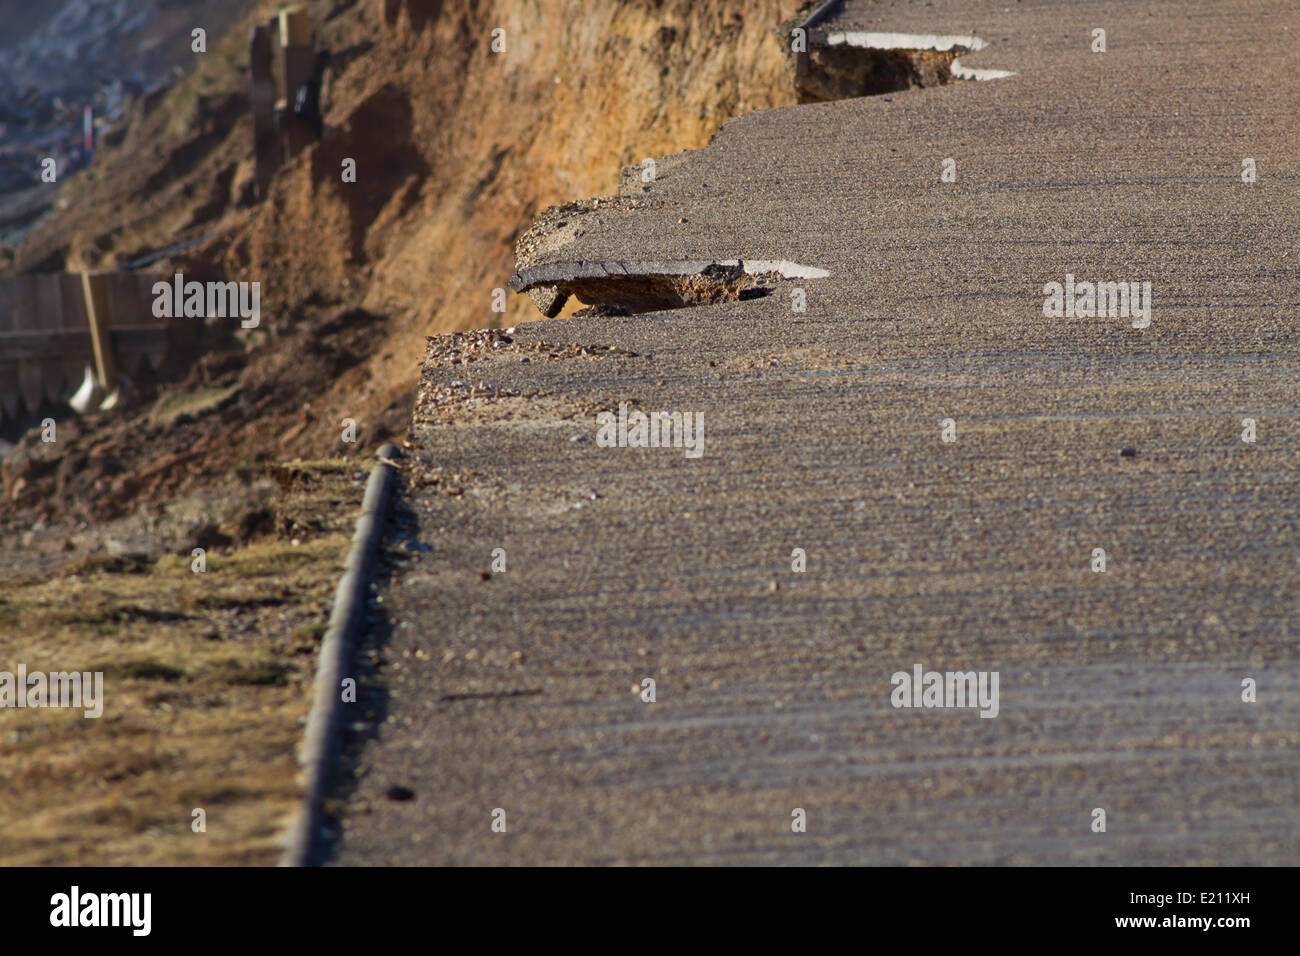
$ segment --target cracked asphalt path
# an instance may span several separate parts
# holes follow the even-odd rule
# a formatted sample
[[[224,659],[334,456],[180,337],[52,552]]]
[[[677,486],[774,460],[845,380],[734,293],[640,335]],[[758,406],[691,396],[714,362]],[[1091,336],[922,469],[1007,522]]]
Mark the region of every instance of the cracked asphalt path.
[[[358,778],[346,794],[335,861],[342,864],[759,863],[1300,864],[1300,537],[1300,284],[1296,273],[1300,172],[1294,5],[1267,1],[1241,12],[1202,0],[1181,3],[850,4],[863,29],[976,34],[991,44],[962,63],[1016,71],[1013,78],[741,115],[705,149],[660,160],[654,184],[625,180],[633,202],[578,212],[580,227],[524,253],[518,268],[570,262],[783,259],[830,270],[827,279],[785,281],[764,298],[640,315],[576,318],[433,342],[417,403],[404,497],[429,552],[411,551],[381,597],[392,630],[378,671],[387,700],[374,738],[352,744]],[[891,674],[924,669],[1000,672],[1000,715],[891,707]],[[1153,283],[1152,325],[1139,330],[1124,318],[1044,318],[1043,285],[1065,277]],[[703,413],[705,450],[597,447],[595,416],[619,407]],[[1092,28],[1107,29],[1107,53],[1090,52]],[[1255,159],[1258,182],[1241,182],[1242,158]],[[1258,703],[1242,702],[1242,679],[1258,682]],[[807,811],[807,833],[791,832],[793,809]],[[1106,573],[1091,571],[1093,548],[1106,549]],[[807,312],[791,311],[795,286],[807,292]],[[1256,420],[1257,442],[1242,442],[1243,418]],[[939,181],[947,157],[956,159],[956,183]],[[791,571],[793,548],[807,552],[807,571]],[[656,681],[656,703],[640,700],[643,679]],[[505,549],[506,572],[490,573],[495,548]],[[1106,809],[1107,832],[1092,832],[1095,808]],[[941,441],[942,420],[953,420],[956,442]]]

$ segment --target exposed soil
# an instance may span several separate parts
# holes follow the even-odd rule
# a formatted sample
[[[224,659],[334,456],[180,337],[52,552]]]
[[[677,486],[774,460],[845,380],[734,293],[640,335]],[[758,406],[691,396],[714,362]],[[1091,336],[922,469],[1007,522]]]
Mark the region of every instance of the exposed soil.
[[[243,368],[202,364],[184,381],[131,397],[124,410],[59,424],[59,442],[40,448],[30,434],[5,461],[0,521],[20,535],[37,523],[106,521],[181,494],[239,491],[238,462],[350,454],[405,435],[426,334],[532,320],[538,315],[526,296],[507,296],[506,312],[495,311],[513,268],[514,242],[541,209],[577,195],[613,193],[622,166],[703,144],[727,118],[742,112],[796,101],[790,73],[772,27],[798,5],[786,2],[693,4],[683,0],[598,5],[552,0],[522,10],[514,3],[319,0],[309,4],[320,47],[335,55],[326,93],[325,137],[281,170],[264,202],[254,199],[246,46],[249,26],[270,16],[280,4],[255,2],[174,87],[132,103],[118,128],[104,138],[95,165],[63,182],[55,210],[14,250],[8,272],[121,267],[183,242],[199,243],[148,265],[151,271],[261,282],[262,326],[246,336],[250,350]],[[236,389],[221,400],[160,423],[157,404],[189,400],[167,397],[169,387],[187,394],[195,389]],[[342,420],[356,421],[356,445],[340,447]],[[341,182],[342,160],[356,160],[357,183]],[[491,52],[491,30],[507,30],[507,50]]]
[[[888,93],[952,83],[951,63],[960,55],[958,50],[942,51],[890,49],[883,50],[846,46],[814,47],[809,51],[809,68],[806,74],[797,78],[800,102],[814,102]]]
[[[55,442],[46,443],[39,428],[26,434],[0,466],[7,510],[0,518],[15,533],[69,520],[98,524],[126,517],[138,509],[148,514],[185,492],[200,488],[226,496],[232,507],[215,517],[220,523],[237,520],[251,477],[265,462],[293,456],[318,457],[322,452],[341,457],[370,453],[379,442],[405,433],[414,396],[398,394],[372,417],[356,415],[354,436],[342,420],[315,410],[310,397],[329,384],[350,379],[359,393],[365,390],[365,376],[359,366],[368,341],[383,333],[385,320],[358,309],[345,309],[301,319],[300,340],[292,349],[268,342],[243,355],[210,356],[194,366],[187,378],[175,386],[130,393],[126,407],[58,423]]]

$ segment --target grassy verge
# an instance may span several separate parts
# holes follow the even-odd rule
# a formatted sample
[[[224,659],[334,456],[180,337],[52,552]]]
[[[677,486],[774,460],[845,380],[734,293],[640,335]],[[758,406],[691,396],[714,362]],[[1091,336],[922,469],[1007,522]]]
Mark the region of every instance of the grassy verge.
[[[315,660],[361,496],[354,463],[317,461],[270,468],[281,490],[276,507],[276,533],[239,549],[206,555],[206,572],[195,573],[190,556],[157,559],[93,557],[69,564],[47,577],[15,580],[0,585],[0,672],[103,671],[103,715],[88,719],[77,709],[0,709],[0,865],[271,864],[299,795],[296,752],[309,702]],[[195,830],[201,809],[207,829]]]

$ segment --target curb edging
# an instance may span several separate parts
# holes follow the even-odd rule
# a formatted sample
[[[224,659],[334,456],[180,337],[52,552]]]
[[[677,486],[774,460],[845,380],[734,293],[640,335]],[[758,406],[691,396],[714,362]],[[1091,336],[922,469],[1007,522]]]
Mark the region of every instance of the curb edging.
[[[313,701],[298,758],[305,777],[305,790],[297,817],[290,827],[279,866],[308,866],[322,818],[322,804],[340,744],[341,705],[340,678],[347,665],[362,622],[373,559],[383,532],[396,471],[393,461],[399,453],[391,443],[379,447],[376,464],[369,476],[350,551],[336,593],[327,630],[323,637],[314,684]]]

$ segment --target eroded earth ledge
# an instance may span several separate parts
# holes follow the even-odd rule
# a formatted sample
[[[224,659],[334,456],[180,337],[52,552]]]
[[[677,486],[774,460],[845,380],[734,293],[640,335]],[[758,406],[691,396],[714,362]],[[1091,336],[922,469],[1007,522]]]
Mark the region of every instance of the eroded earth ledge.
[[[576,296],[580,301],[606,310],[607,314],[631,314],[668,310],[724,301],[753,299],[771,294],[782,280],[825,278],[827,271],[784,261],[756,260],[695,261],[565,262],[535,266],[513,276],[510,285],[516,291],[527,291],[544,315],[555,317],[569,296]]]

